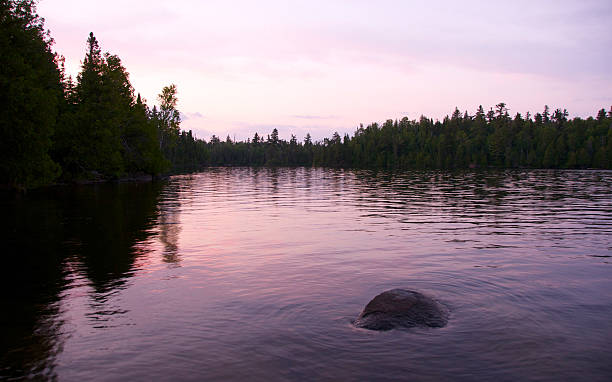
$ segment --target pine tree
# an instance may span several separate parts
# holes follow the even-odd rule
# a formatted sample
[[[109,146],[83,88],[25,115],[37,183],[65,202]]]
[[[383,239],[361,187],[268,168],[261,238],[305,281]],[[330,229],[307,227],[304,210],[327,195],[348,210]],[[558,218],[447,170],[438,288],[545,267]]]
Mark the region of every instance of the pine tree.
[[[60,174],[60,168],[49,156],[62,92],[59,69],[57,65],[58,57],[51,51],[52,39],[44,30],[43,19],[37,16],[35,2],[31,0],[13,1],[0,0],[0,184],[22,189],[44,185],[54,180]]]

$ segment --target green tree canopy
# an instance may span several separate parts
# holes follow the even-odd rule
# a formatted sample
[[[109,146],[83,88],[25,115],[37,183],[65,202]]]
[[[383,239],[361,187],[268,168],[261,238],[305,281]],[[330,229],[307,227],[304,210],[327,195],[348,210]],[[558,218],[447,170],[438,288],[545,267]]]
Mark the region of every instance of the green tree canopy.
[[[12,1],[2,0],[0,4],[0,165],[0,183],[13,187],[21,188],[34,187],[48,183],[59,175],[61,169],[49,156],[58,110],[58,105],[62,96],[60,74],[57,65],[58,57],[51,51],[52,39],[44,30],[43,21],[37,14],[35,2],[31,0]]]

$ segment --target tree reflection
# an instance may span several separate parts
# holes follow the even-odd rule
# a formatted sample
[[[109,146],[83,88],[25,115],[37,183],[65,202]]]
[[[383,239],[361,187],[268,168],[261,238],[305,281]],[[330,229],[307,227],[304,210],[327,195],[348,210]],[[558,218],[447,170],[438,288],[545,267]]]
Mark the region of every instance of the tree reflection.
[[[160,231],[159,238],[164,247],[163,250],[163,261],[170,264],[178,265],[181,259],[179,254],[178,247],[179,236],[181,231],[180,218],[180,213],[179,190],[176,185],[169,185],[164,192],[164,201],[159,206],[159,229]]]
[[[271,188],[270,190],[269,190],[271,194],[278,194],[279,188],[279,169],[276,167],[271,167],[273,168],[269,168],[267,173],[269,180]]]
[[[71,244],[70,251],[83,265],[84,272],[97,293],[103,294],[111,289],[120,287],[132,273],[134,262],[143,253],[134,247],[136,243],[142,242],[154,234],[152,230],[157,220],[157,204],[162,185],[154,183],[132,183],[134,184],[102,185],[75,189],[66,208],[71,210],[71,214],[74,218],[68,220],[67,224],[68,228],[67,237]]]
[[[62,323],[59,313],[59,296],[66,283],[62,273],[62,257],[61,244],[63,212],[58,203],[34,196],[26,198],[22,197],[17,200],[2,197],[0,206],[3,214],[1,221],[1,231],[4,238],[2,264],[0,268],[0,293],[2,304],[0,346],[0,380],[9,379],[55,379],[54,360],[62,345],[62,338],[59,334]]]
[[[3,215],[0,226],[5,248],[0,269],[0,281],[3,313],[0,317],[3,333],[0,337],[0,379],[13,379],[54,380],[56,359],[67,336],[62,319],[62,301],[75,278],[85,277],[93,292],[91,298],[97,309],[104,306],[108,292],[123,287],[125,280],[134,273],[135,260],[144,253],[135,247],[152,235],[157,219],[157,204],[162,184],[142,183],[57,188],[34,192],[16,199],[8,196],[0,198],[0,205]]]

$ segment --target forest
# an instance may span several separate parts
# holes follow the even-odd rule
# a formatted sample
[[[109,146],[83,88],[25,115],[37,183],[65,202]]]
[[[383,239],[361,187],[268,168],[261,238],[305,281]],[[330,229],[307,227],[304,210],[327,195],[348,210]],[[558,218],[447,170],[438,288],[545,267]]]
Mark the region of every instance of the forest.
[[[317,166],[355,168],[407,169],[532,168],[612,169],[612,110],[600,109],[594,117],[569,119],[567,110],[545,108],[541,113],[511,116],[506,103],[500,103],[486,111],[481,105],[473,114],[456,109],[441,121],[422,116],[419,120],[400,119],[360,126],[352,136],[335,134],[320,141],[313,141],[308,133],[302,141],[292,134],[290,141],[280,139],[276,128],[264,138],[257,133],[245,141],[222,140],[214,135],[207,141],[194,137],[193,132],[180,130],[181,116],[177,108],[178,92],[175,84],[164,87],[157,98],[158,104],[150,108],[131,85],[128,73],[118,56],[103,51],[93,32],[88,36],[80,73],[74,79],[65,73],[63,57],[53,51],[53,39],[44,27],[44,20],[37,14],[35,0],[0,0],[0,151],[0,187],[23,190],[58,183],[116,180],[146,174],[152,176],[197,170],[207,166]]]
[[[246,142],[232,142],[229,137],[223,142],[214,136],[207,144],[208,165],[273,166],[315,166],[361,168],[407,169],[458,169],[495,167],[500,168],[561,168],[584,169],[589,168],[610,169],[612,165],[612,110],[600,109],[596,117],[567,119],[568,111],[557,109],[552,113],[546,105],[542,113],[509,116],[505,103],[500,103],[486,113],[481,105],[473,116],[457,110],[439,122],[422,116],[418,121],[405,118],[399,120],[387,120],[384,124],[372,123],[366,127],[360,126],[352,136],[334,133],[332,137],[313,143],[309,135],[300,143],[293,135],[289,142],[278,139],[276,128],[264,141],[257,134]]]

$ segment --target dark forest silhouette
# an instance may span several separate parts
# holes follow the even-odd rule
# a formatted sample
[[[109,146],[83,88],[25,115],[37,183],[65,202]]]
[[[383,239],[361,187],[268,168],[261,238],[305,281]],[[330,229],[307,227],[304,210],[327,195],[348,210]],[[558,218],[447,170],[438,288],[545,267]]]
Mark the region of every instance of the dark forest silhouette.
[[[302,144],[293,136],[289,142],[278,139],[276,130],[265,140],[260,140],[257,135],[246,142],[220,141],[214,137],[207,145],[209,156],[207,164],[218,165],[245,165],[318,166],[364,168],[407,169],[448,169],[498,167],[511,168],[612,168],[612,111],[599,110],[597,118],[567,120],[567,111],[556,110],[552,113],[546,108],[542,114],[538,113],[534,116],[517,114],[511,118],[504,102],[485,113],[481,106],[474,116],[456,110],[451,116],[437,122],[422,116],[419,121],[405,119],[399,120],[388,120],[383,124],[374,123],[366,127],[360,126],[352,136],[334,133],[332,137],[313,143],[308,135]]]
[[[612,168],[612,110],[599,109],[596,117],[568,119],[568,111],[559,109],[552,111],[546,106],[542,113],[510,116],[506,103],[500,103],[486,112],[481,105],[473,116],[457,110],[439,122],[422,116],[419,120],[404,119],[359,127],[352,136],[334,133],[332,137],[314,143],[309,134],[300,142],[293,134],[289,141],[280,139],[276,128],[265,139],[257,133],[245,141],[222,140],[214,136],[207,142],[180,128],[180,112],[176,109],[177,90],[175,85],[164,87],[158,97],[159,105],[151,109],[130,84],[129,75],[118,56],[103,52],[93,32],[87,40],[87,49],[80,72],[75,80],[65,74],[62,57],[52,51],[53,41],[37,13],[34,0],[0,0],[0,158],[0,185],[22,189],[37,187],[59,181],[110,180],[141,174],[156,175],[172,172],[192,171],[207,166],[317,166],[396,169],[427,168],[445,169],[499,167],[554,168]]]

